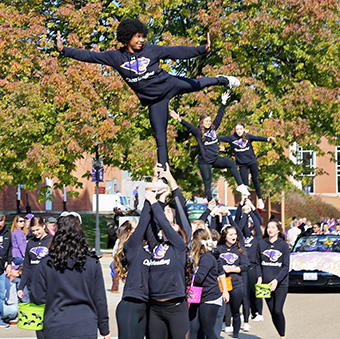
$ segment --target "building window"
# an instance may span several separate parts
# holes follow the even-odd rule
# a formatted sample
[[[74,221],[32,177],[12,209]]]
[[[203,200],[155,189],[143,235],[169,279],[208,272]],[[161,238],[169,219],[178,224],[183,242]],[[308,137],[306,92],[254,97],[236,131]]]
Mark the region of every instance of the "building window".
[[[302,180],[302,186],[303,190],[307,193],[315,193],[314,189],[315,167],[315,152],[311,150],[304,150],[302,147],[298,146],[298,150],[297,159],[299,164],[303,166]]]
[[[338,146],[336,147],[337,155],[337,164],[336,162],[337,166],[337,193],[340,193],[340,146]]]
[[[119,192],[120,188],[119,181],[106,181],[105,186],[106,186],[105,189],[107,194],[114,194],[118,192]]]

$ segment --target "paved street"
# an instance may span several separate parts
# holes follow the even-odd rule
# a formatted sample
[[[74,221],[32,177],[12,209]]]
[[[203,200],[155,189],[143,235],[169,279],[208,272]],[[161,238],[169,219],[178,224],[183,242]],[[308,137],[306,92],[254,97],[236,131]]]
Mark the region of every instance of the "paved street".
[[[339,291],[333,291],[320,293],[300,293],[289,293],[287,299],[285,306],[285,313],[287,325],[286,339],[296,339],[300,338],[313,339],[317,338],[324,339],[333,339],[339,336],[340,328],[340,323],[337,318],[340,301],[340,295]],[[264,313],[265,321],[257,323],[250,321],[251,331],[247,333],[240,332],[239,339],[275,339],[279,338],[273,325],[266,305],[264,305]],[[117,338],[117,327],[115,321],[115,309],[122,295],[110,293],[111,284],[110,267],[111,260],[110,256],[106,255],[101,259],[107,292],[110,316],[110,327],[112,338]],[[9,329],[0,328],[0,338],[34,338],[36,332],[19,329],[16,325],[12,325]],[[222,338],[232,338],[229,334],[223,333]],[[120,292],[123,286],[121,283]]]

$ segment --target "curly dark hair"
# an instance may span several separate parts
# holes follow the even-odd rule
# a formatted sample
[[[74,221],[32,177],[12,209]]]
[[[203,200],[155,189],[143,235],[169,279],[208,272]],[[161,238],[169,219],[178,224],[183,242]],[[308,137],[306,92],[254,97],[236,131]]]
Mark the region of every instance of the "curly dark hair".
[[[137,33],[142,33],[145,38],[148,34],[148,29],[144,23],[137,19],[123,19],[118,26],[117,31],[117,40],[125,45],[132,37],[133,35]]]
[[[68,259],[72,258],[75,262],[74,268],[81,273],[85,269],[86,257],[88,255],[95,257],[97,256],[92,252],[90,250],[86,242],[86,237],[82,228],[78,217],[69,214],[68,216],[59,218],[57,222],[57,230],[53,238],[49,247],[49,258],[47,263],[50,267],[54,266],[55,269],[62,271],[67,268]]]

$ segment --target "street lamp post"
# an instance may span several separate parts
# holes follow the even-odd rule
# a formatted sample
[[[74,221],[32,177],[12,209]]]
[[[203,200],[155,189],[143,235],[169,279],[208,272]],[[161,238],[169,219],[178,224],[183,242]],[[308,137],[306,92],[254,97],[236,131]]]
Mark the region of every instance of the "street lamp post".
[[[99,217],[99,172],[102,168],[102,166],[99,157],[98,149],[98,145],[96,145],[96,156],[94,165],[96,182],[96,219],[95,240],[95,250],[97,255],[101,255],[102,254],[100,250],[100,238]]]

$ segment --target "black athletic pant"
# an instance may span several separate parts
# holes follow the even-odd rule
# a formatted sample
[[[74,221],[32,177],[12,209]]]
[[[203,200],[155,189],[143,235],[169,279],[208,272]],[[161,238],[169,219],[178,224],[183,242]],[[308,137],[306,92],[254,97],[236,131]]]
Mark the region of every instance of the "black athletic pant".
[[[147,303],[137,299],[133,298],[125,298],[120,301],[117,307],[116,312],[116,316],[118,328],[118,339],[143,339],[146,333],[147,321]]]
[[[197,79],[192,79],[181,77],[171,77],[168,81],[170,83],[163,86],[169,86],[172,88],[165,98],[160,101],[149,106],[149,117],[156,141],[157,147],[157,156],[158,162],[164,165],[169,161],[167,143],[167,130],[169,110],[169,102],[175,95],[199,91],[206,87],[214,86],[219,84],[218,78],[212,77],[213,78],[205,77]]]
[[[240,175],[237,169],[236,165],[234,161],[228,158],[219,156],[215,161],[214,163],[208,164],[198,163],[198,165],[200,170],[204,185],[205,194],[209,202],[210,201],[212,200],[211,186],[212,180],[212,168],[229,168],[232,174],[236,180],[237,184],[240,185],[242,184],[242,180]]]
[[[248,166],[239,166],[239,169],[243,184],[249,186],[249,170],[250,170],[252,181],[254,185],[256,193],[259,199],[261,199],[262,198],[260,184],[258,177],[258,164],[257,162]]]
[[[222,303],[222,305],[218,311],[216,318],[216,320],[214,328],[215,333],[218,338],[220,338],[220,334],[222,330],[223,320],[225,313],[225,307],[226,305],[223,300]]]
[[[232,288],[234,289],[229,292],[230,296],[230,299],[229,304],[230,302],[231,311],[233,319],[233,338],[238,338],[238,336],[241,324],[240,315],[240,308],[242,301],[244,292],[244,288],[242,287],[238,287],[236,288]]]
[[[249,290],[249,285],[248,270],[246,271],[241,272],[242,277],[244,286],[244,293],[242,303],[243,307],[243,311],[244,323],[248,323],[250,314],[250,309]]]
[[[231,321],[232,315],[231,313],[230,302],[229,302],[225,304],[225,314],[224,319],[225,325],[226,327],[230,327],[231,325]]]
[[[154,300],[150,301],[149,328],[149,338],[152,339],[168,338],[177,339],[184,339],[190,327],[189,320],[188,304],[185,298],[177,298],[162,302]]]
[[[197,339],[199,330],[201,328],[205,335],[207,339],[219,339],[219,335],[218,337],[215,330],[215,325],[218,312],[221,306],[214,304],[210,304],[202,303],[200,304],[191,304],[189,309],[190,329],[190,339]]]
[[[285,336],[285,318],[283,312],[283,308],[285,300],[287,295],[288,289],[288,287],[277,287],[277,289],[273,292],[271,292],[271,298],[266,299],[267,304],[272,317],[272,320],[275,327],[281,337]]]
[[[261,315],[262,315],[263,309],[263,299],[261,298],[256,298],[255,289],[255,285],[257,282],[256,265],[254,264],[249,264],[247,272],[248,272],[249,284],[249,292],[250,308],[252,316],[255,317],[257,313]]]

